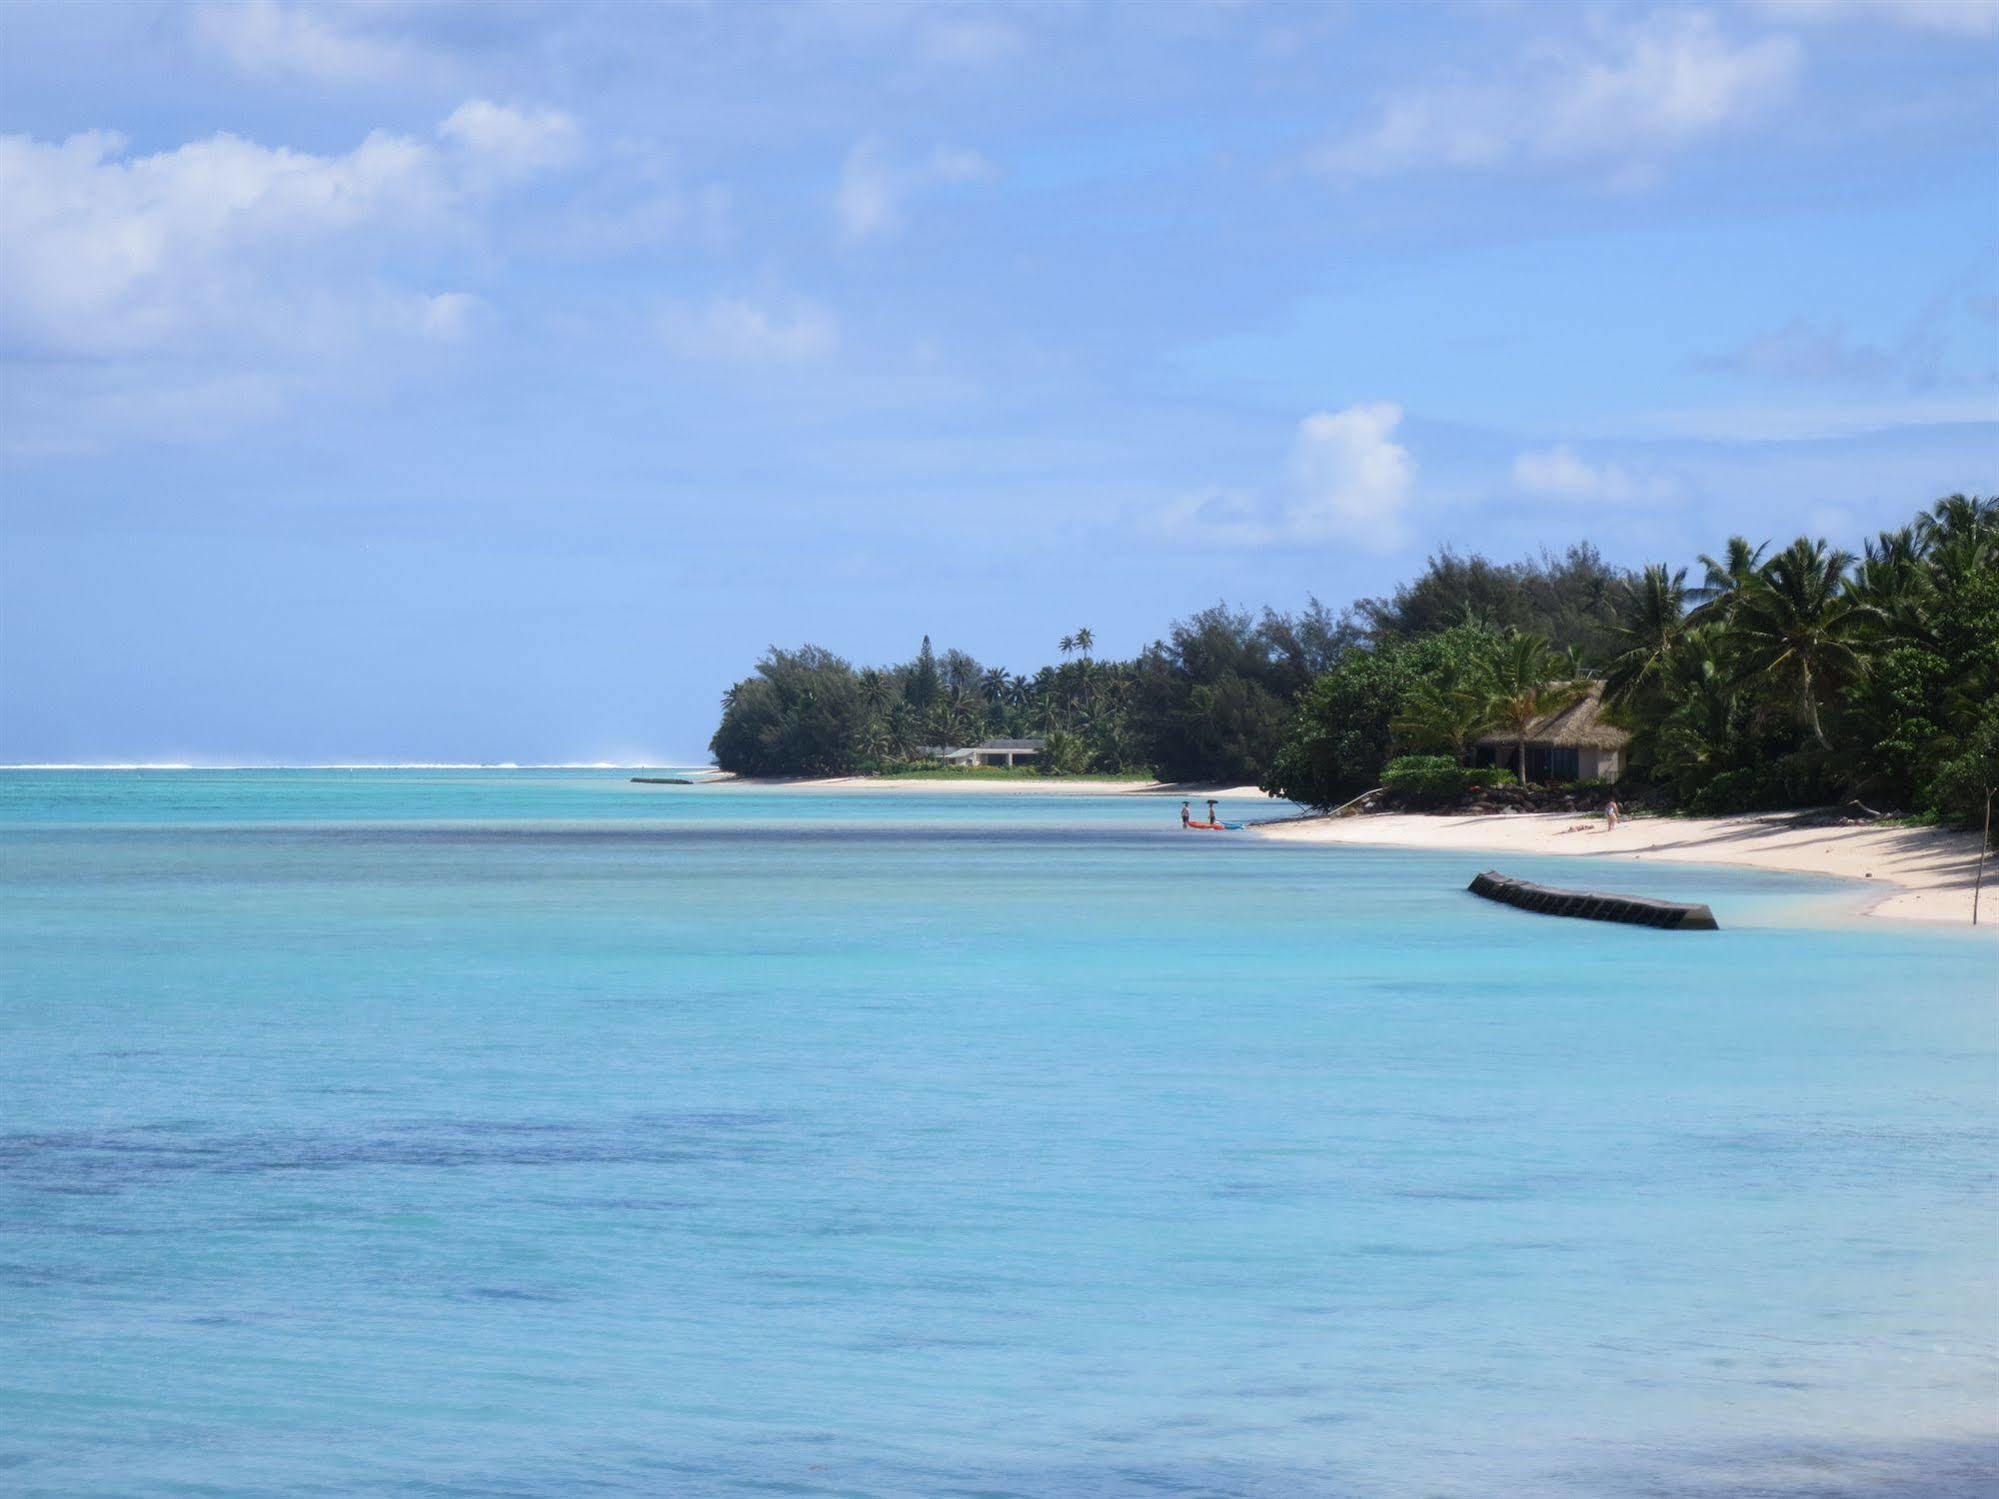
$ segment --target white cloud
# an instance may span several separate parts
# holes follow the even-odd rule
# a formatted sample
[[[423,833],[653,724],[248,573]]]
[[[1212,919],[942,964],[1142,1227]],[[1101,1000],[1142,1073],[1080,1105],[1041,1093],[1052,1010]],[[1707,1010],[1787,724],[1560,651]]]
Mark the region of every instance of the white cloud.
[[[1674,486],[1664,478],[1638,478],[1615,464],[1589,464],[1565,444],[1545,450],[1524,452],[1516,456],[1512,468],[1513,483],[1524,493],[1556,499],[1617,504],[1666,499],[1674,493]]]
[[[413,303],[379,286],[375,273],[388,244],[444,225],[500,182],[555,163],[557,142],[574,142],[574,125],[547,112],[525,114],[479,103],[457,110],[433,142],[376,131],[346,154],[322,155],[264,146],[227,133],[147,156],[128,156],[122,137],[90,131],[55,145],[21,136],[0,137],[0,339],[15,352],[101,357],[175,351],[220,338],[276,345],[297,343],[314,329],[339,330],[358,312],[374,317]],[[435,322],[420,307],[410,321],[418,330]]]
[[[576,122],[563,112],[547,108],[523,110],[474,98],[459,106],[438,128],[439,137],[456,145],[486,173],[498,180],[517,180],[568,164],[577,154],[580,136]]]
[[[1938,34],[1968,36],[1989,36],[1999,33],[1999,0],[1754,0],[1755,8],[1786,22],[1874,21]]]
[[[826,310],[810,303],[800,303],[779,312],[741,298],[722,297],[703,304],[671,304],[661,312],[657,326],[666,346],[681,357],[693,360],[734,364],[803,364],[823,359],[838,349],[839,331],[836,319]]]
[[[1319,149],[1310,164],[1334,179],[1358,179],[1431,169],[1473,169],[1514,165],[1585,164],[1607,168],[1618,182],[1640,182],[1673,152],[1742,126],[1791,92],[1800,66],[1801,48],[1788,36],[1732,43],[1705,12],[1664,11],[1628,28],[1601,27],[1584,45],[1548,45],[1527,53],[1512,76],[1500,82],[1421,90],[1385,102],[1374,124]]]
[[[1349,539],[1370,550],[1386,551],[1402,543],[1402,521],[1413,479],[1414,466],[1407,449],[1391,439],[1403,416],[1400,406],[1386,402],[1351,406],[1337,413],[1316,413],[1301,422],[1291,456],[1291,474],[1296,493],[1286,515],[1289,533],[1302,539]]]
[[[332,82],[353,82],[380,79],[406,72],[416,60],[412,48],[400,41],[352,29],[350,22],[359,13],[356,8],[324,9],[279,4],[276,0],[229,0],[201,5],[192,16],[196,37],[217,49],[243,72],[261,75],[292,75]]]
[[[970,182],[991,175],[991,165],[975,151],[942,145],[916,161],[899,161],[876,139],[858,142],[845,158],[834,198],[835,213],[842,237],[852,244],[889,235],[901,226],[903,205],[909,196],[929,187]]]
[[[1236,491],[1187,498],[1173,504],[1156,518],[1155,529],[1177,541],[1227,547],[1254,548],[1286,544],[1345,544],[1376,552],[1392,551],[1406,540],[1405,515],[1412,496],[1415,463],[1407,448],[1393,440],[1404,413],[1398,405],[1379,401],[1311,415],[1298,424],[1289,459],[1287,491],[1277,499]]]

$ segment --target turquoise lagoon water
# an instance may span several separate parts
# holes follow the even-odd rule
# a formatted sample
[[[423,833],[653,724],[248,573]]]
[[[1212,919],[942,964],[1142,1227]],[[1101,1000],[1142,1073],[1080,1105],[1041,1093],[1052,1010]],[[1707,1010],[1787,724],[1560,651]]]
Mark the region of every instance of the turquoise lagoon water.
[[[0,1490],[19,1495],[676,1495],[1281,1496],[1990,1494],[1998,1466],[1999,948],[1969,935],[1856,919],[1850,886],[1738,872],[1509,857],[1509,871],[1712,901],[1727,929],[1709,937],[1531,918],[1462,893],[1483,859],[1179,833],[1172,801],[632,787],[622,773],[0,774]]]

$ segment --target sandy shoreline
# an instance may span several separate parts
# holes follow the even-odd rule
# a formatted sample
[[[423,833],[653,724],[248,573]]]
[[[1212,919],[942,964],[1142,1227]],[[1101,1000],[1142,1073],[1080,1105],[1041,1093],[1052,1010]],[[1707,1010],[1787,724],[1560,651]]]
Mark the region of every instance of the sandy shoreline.
[[[1626,821],[1613,833],[1604,832],[1600,821],[1568,813],[1475,816],[1378,814],[1342,818],[1312,817],[1263,824],[1254,832],[1278,840],[1539,855],[1592,856],[1617,861],[1653,861],[1737,866],[1843,877],[1881,887],[1880,897],[1865,906],[1867,915],[1970,926],[1979,836],[1927,828],[1852,825],[1813,826],[1787,814],[1720,818],[1644,818]],[[1979,927],[1999,935],[1999,857],[1988,863]],[[1589,831],[1569,831],[1581,821],[1591,824]]]
[[[835,790],[897,795],[960,793],[1011,795],[1135,795],[1256,802],[1264,809],[1291,805],[1271,797],[1255,785],[1219,785],[1212,783],[1178,783],[1139,779],[1072,779],[1057,777],[983,778],[947,779],[935,777],[826,777],[770,778],[721,775],[698,783],[705,785],[730,785],[761,790]]]

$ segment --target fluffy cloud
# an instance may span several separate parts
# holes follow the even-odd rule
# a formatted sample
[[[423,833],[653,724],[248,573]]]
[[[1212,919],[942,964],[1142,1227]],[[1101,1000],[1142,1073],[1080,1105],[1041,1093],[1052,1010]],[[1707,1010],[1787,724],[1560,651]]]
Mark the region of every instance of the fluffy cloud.
[[[1403,517],[1413,481],[1414,464],[1406,448],[1392,440],[1403,414],[1400,406],[1386,402],[1352,406],[1337,413],[1316,413],[1302,421],[1293,446],[1290,468],[1295,493],[1286,513],[1287,531],[1302,540],[1349,540],[1375,552],[1393,549],[1403,541]]]
[[[459,147],[468,161],[500,181],[517,180],[568,164],[576,155],[580,137],[576,121],[562,112],[547,108],[523,110],[475,98],[461,105],[438,126],[438,137]]]
[[[408,310],[418,330],[437,321],[425,300],[382,287],[375,272],[386,245],[439,226],[498,184],[553,165],[557,142],[574,142],[574,125],[563,116],[475,102],[457,110],[430,141],[375,131],[348,153],[320,155],[261,145],[227,133],[148,156],[128,156],[122,138],[107,132],[87,132],[55,145],[21,136],[0,137],[0,199],[7,203],[5,233],[0,235],[0,339],[17,352],[100,357],[180,350],[219,338],[283,344],[318,328],[337,329],[359,312]]]
[[[1409,451],[1393,438],[1404,414],[1398,405],[1380,401],[1311,415],[1299,423],[1288,462],[1288,488],[1279,498],[1232,492],[1188,498],[1171,506],[1157,518],[1156,529],[1175,541],[1244,548],[1292,544],[1308,545],[1343,544],[1377,552],[1392,551],[1406,540],[1405,516],[1412,494],[1415,466]]]
[[[1338,179],[1371,178],[1424,169],[1471,169],[1521,165],[1583,164],[1609,167],[1620,180],[1641,181],[1669,154],[1741,126],[1791,91],[1801,64],[1800,47],[1787,36],[1732,43],[1703,12],[1666,11],[1628,28],[1600,28],[1585,45],[1546,46],[1529,53],[1511,78],[1497,84],[1421,91],[1386,101],[1373,125],[1325,146],[1311,158],[1316,170]]]
[[[990,166],[977,152],[940,146],[918,161],[897,161],[878,140],[865,140],[855,145],[845,159],[834,197],[835,214],[842,238],[852,244],[885,236],[900,226],[904,203],[910,195],[929,187],[974,181],[990,175]]]
[[[354,7],[328,10],[280,4],[275,0],[231,0],[204,4],[192,14],[196,38],[219,51],[243,72],[260,75],[290,75],[337,83],[363,82],[406,72],[415,62],[415,52],[404,42],[355,29],[351,23],[360,11]]]
[[[1613,504],[1669,498],[1674,487],[1665,479],[1636,477],[1615,464],[1589,464],[1564,444],[1542,451],[1520,453],[1512,465],[1513,483],[1524,493],[1552,499]]]
[[[660,335],[669,349],[685,359],[729,364],[784,365],[811,363],[829,357],[837,348],[840,335],[836,319],[824,309],[805,302],[777,311],[741,298],[724,297],[702,304],[672,304],[661,312],[658,323]]]

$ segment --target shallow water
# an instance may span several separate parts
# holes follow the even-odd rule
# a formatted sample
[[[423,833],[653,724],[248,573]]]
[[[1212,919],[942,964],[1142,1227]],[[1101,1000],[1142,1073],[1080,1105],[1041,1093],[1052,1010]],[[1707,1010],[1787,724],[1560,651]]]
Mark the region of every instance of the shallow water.
[[[1999,1388],[1999,1024],[1990,944],[1853,916],[1850,886],[1747,872],[1508,858],[1509,873],[1712,902],[1725,931],[1681,935],[1527,916],[1462,893],[1483,858],[1181,834],[1167,800],[897,796],[631,786],[622,772],[222,773],[0,775],[0,1345],[0,1488],[23,1494],[1569,1495],[1990,1493]]]

